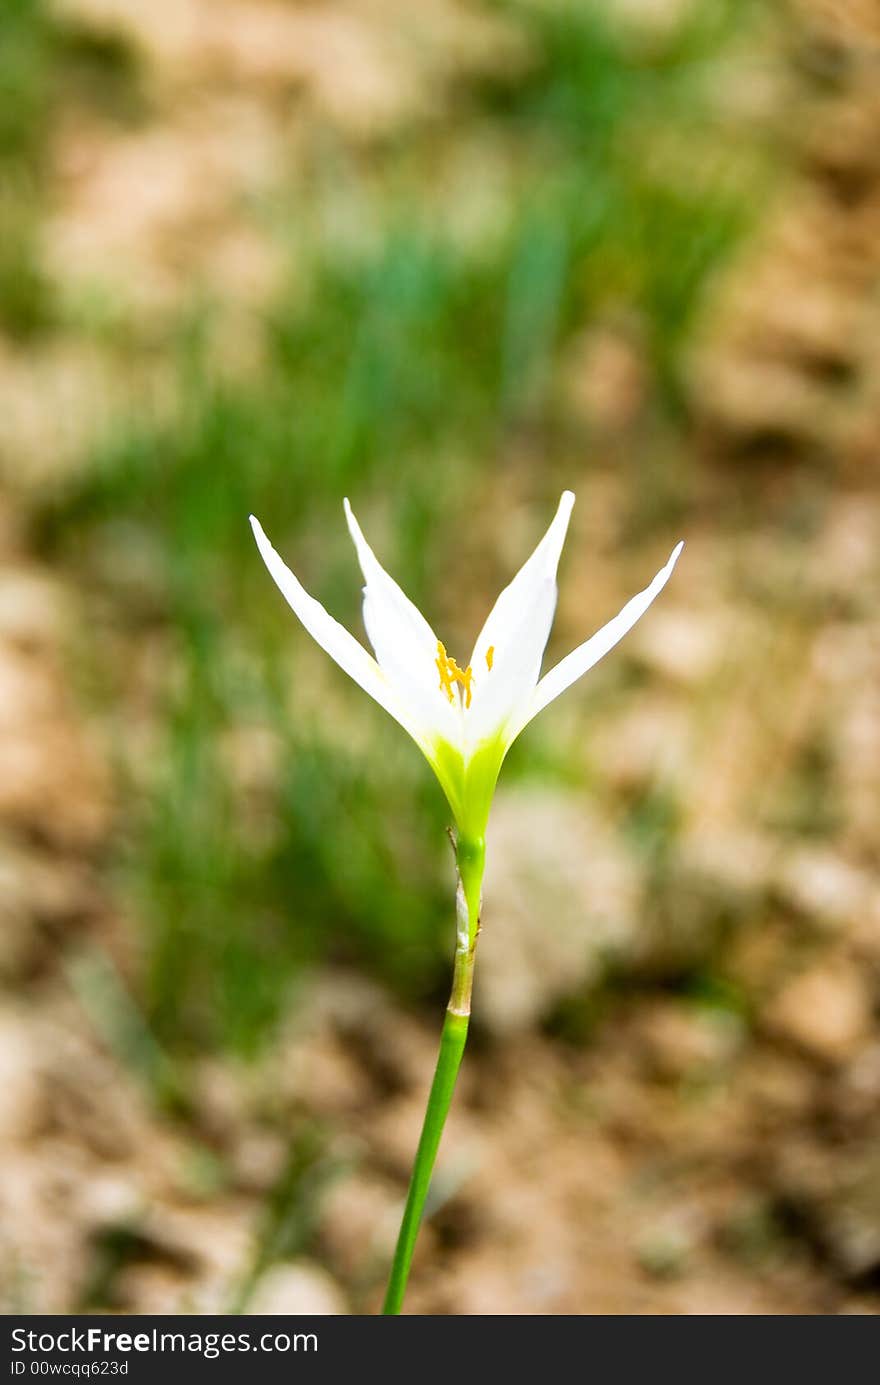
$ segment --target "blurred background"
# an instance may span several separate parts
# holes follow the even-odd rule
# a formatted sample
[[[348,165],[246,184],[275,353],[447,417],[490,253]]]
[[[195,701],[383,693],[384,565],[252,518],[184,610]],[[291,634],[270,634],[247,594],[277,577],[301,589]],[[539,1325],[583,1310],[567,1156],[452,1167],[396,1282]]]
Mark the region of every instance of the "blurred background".
[[[528,730],[506,764],[493,815],[473,1033],[407,1302],[418,1313],[874,1314],[880,1305],[880,616],[880,82],[880,15],[871,0],[420,0],[3,0],[0,33],[0,1280],[5,1312],[374,1312],[381,1298],[447,996],[453,936],[453,874],[442,795],[415,747],[305,636],[271,585],[245,523],[253,509],[308,588],[360,635],[360,581],[340,507],[348,493],[378,553],[461,659],[498,591],[532,549],[565,486],[577,491],[550,657],[577,645],[648,581],[681,536],[687,549],[664,596],[616,653]]]

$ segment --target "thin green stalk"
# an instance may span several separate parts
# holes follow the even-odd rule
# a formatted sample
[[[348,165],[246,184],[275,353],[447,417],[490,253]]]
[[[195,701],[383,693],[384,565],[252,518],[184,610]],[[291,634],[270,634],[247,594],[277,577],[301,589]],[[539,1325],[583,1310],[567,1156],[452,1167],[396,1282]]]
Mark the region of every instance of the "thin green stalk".
[[[484,860],[484,843],[479,839],[471,842],[459,841],[457,845],[459,880],[457,894],[457,939],[452,988],[442,1031],[438,1058],[416,1155],[383,1308],[383,1315],[400,1314],[409,1275],[411,1263],[436,1158],[452,1098],[468,1032],[475,953],[479,927],[480,894]]]

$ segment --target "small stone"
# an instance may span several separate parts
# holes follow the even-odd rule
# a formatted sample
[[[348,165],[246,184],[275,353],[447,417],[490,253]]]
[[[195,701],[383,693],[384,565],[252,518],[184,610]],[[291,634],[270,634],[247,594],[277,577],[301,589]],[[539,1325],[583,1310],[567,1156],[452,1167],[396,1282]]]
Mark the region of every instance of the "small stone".
[[[720,664],[731,644],[736,642],[736,632],[724,626],[715,610],[702,615],[692,609],[677,609],[668,604],[662,610],[658,607],[653,620],[638,627],[633,640],[633,649],[650,667],[666,677],[686,686],[702,684]]]
[[[804,849],[786,855],[775,882],[778,890],[784,900],[806,916],[835,929],[842,929],[862,916],[876,893],[876,883],[868,873],[850,864],[835,852],[823,849]]]
[[[818,1058],[835,1063],[842,1062],[852,1055],[869,1033],[871,1018],[871,997],[862,973],[853,964],[840,961],[830,961],[802,972],[789,981],[771,1005],[768,1016],[771,1028]]]
[[[685,708],[678,706],[674,701],[655,694],[649,699],[639,699],[632,705],[625,705],[608,724],[607,734],[597,741],[595,752],[603,780],[620,792],[644,791],[645,786],[653,783],[658,775],[674,783],[679,782],[686,775],[694,753],[692,719]]]
[[[23,567],[0,569],[0,639],[13,643],[24,649],[52,648],[70,627],[71,613],[61,585],[51,576]]]
[[[478,976],[480,1018],[499,1034],[527,1030],[555,1003],[596,979],[607,956],[633,953],[637,947],[640,870],[622,842],[590,811],[580,796],[559,791],[509,790],[500,791],[493,812],[492,842],[486,870],[486,926],[481,937]]]
[[[328,1189],[322,1204],[320,1226],[322,1256],[344,1280],[349,1281],[362,1275],[378,1262],[386,1260],[392,1254],[402,1209],[403,1193],[365,1173],[358,1176],[339,1181]],[[421,1229],[431,1239],[430,1224]]]
[[[335,1280],[318,1266],[305,1260],[294,1264],[274,1266],[262,1276],[246,1310],[248,1315],[261,1316],[286,1315],[319,1316],[344,1315],[348,1311],[342,1293]]]
[[[93,1175],[84,1185],[79,1196],[79,1210],[87,1226],[99,1228],[133,1225],[142,1215],[145,1203],[145,1193],[138,1177],[133,1178],[128,1174]]]
[[[270,1131],[246,1130],[234,1148],[231,1161],[234,1174],[239,1185],[251,1191],[266,1193],[277,1183],[283,1172],[287,1151],[285,1143],[281,1136]]]

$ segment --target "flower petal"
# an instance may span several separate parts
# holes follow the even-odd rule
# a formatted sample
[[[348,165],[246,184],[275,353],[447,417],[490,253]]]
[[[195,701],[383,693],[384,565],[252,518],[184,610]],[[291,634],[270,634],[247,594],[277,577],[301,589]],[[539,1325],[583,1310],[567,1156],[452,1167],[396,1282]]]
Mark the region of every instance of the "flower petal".
[[[511,725],[520,725],[519,718],[538,681],[541,663],[553,620],[557,597],[556,573],[575,498],[571,491],[562,494],[554,520],[533,553],[510,583],[500,594],[476,641],[471,659],[475,688],[472,707],[466,718],[468,741],[472,745]],[[492,649],[492,670],[487,667],[487,654]]]
[[[380,667],[402,699],[418,708],[422,723],[456,741],[460,736],[460,706],[457,699],[453,704],[441,690],[436,663],[438,643],[437,637],[421,613],[379,562],[368,544],[346,497],[344,503],[345,515],[365,581],[363,596],[363,616],[366,629]]]
[[[542,710],[599,661],[634,626],[669,580],[684,545],[681,541],[673,551],[668,561],[645,590],[633,597],[615,617],[584,643],[567,656],[543,677],[536,687],[526,716],[517,729],[517,733]]]
[[[397,694],[375,660],[353,635],[331,616],[320,603],[309,595],[272,546],[257,519],[250,515],[250,523],[261,555],[271,575],[290,606],[310,635],[352,679],[399,722],[424,749],[423,729],[419,719]]]

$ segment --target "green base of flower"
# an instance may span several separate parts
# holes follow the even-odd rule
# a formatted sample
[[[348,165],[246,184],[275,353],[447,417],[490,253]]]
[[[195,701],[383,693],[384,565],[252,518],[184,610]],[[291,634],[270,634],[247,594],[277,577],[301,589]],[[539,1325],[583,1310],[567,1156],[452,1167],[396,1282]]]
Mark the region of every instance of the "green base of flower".
[[[508,746],[504,738],[498,736],[482,742],[466,761],[459,749],[443,740],[437,740],[426,755],[443,789],[455,817],[460,837],[459,851],[463,842],[482,843],[499,774]]]

